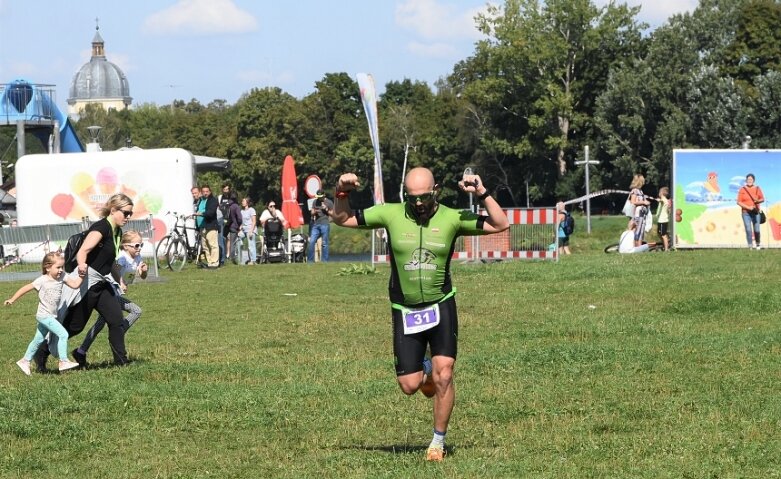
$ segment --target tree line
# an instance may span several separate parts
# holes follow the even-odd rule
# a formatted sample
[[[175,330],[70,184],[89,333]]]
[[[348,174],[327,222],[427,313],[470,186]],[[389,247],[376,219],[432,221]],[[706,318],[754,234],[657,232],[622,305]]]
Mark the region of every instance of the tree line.
[[[444,189],[443,200],[461,206],[468,200],[458,195],[455,184],[467,166],[480,174],[503,205],[551,205],[558,199],[576,198],[584,193],[584,170],[574,163],[582,159],[585,145],[600,164],[590,169],[592,190],[607,188],[626,189],[634,173],[645,174],[651,190],[670,183],[673,148],[740,148],[750,135],[752,148],[781,148],[781,3],[777,0],[702,0],[694,12],[676,15],[652,31],[637,19],[639,8],[613,4],[598,8],[591,0],[505,0],[474,19],[484,38],[476,43],[472,55],[455,64],[451,73],[432,86],[409,78],[387,82],[379,99],[380,133],[386,201],[397,201],[405,157],[409,166],[431,166]],[[275,87],[251,89],[233,105],[219,99],[204,105],[195,99],[159,106],[147,103],[123,112],[88,107],[75,125],[82,139],[88,138],[86,126],[102,125],[101,143],[106,150],[133,144],[145,148],[181,147],[201,155],[229,158],[233,165],[228,171],[203,173],[199,179],[215,187],[225,182],[261,203],[279,197],[282,160],[289,154],[295,158],[299,180],[316,173],[330,189],[342,171],[355,171],[370,186],[373,152],[356,81],[347,72],[325,73],[311,94],[299,99]],[[363,205],[371,204],[368,186],[355,200]],[[597,207],[609,208],[616,198],[595,199]]]

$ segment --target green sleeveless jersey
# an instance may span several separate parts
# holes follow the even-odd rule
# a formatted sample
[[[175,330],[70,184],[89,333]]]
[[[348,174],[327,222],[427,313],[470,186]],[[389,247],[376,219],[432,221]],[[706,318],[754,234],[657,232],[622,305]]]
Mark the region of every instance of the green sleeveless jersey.
[[[375,206],[356,212],[359,227],[364,229],[373,228],[386,228],[390,259],[391,273],[389,288],[391,302],[407,306],[415,306],[437,302],[451,292],[450,263],[457,236],[486,234],[483,228],[486,217],[468,211],[453,209],[440,204],[436,212],[426,224],[419,225],[405,203],[390,203]]]

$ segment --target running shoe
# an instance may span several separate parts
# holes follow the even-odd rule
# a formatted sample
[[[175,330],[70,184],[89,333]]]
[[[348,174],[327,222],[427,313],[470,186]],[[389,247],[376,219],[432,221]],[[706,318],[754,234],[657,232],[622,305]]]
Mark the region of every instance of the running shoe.
[[[433,369],[433,365],[431,359],[427,357],[424,357],[423,364],[423,373],[430,377]]]
[[[432,374],[433,366],[430,358],[424,358],[423,363],[423,371],[426,376],[426,381],[421,385],[420,390],[425,397],[430,398],[434,396],[436,392],[435,387],[433,380]]]
[[[80,366],[81,367],[86,368],[87,366],[87,358],[86,354],[80,353],[77,348],[72,351],[72,356],[75,360]]]
[[[17,366],[28,376],[32,375],[31,374],[30,365],[30,361],[27,360],[23,358],[16,362]]]
[[[43,373],[47,371],[46,367],[47,361],[49,355],[49,351],[47,349],[43,349],[39,348],[36,352],[33,357],[37,371]]]
[[[70,361],[60,361],[59,364],[59,371],[61,372],[80,367],[79,366],[79,363]]]
[[[446,453],[444,448],[432,446],[427,449],[426,454],[426,461],[433,462],[442,462]]]

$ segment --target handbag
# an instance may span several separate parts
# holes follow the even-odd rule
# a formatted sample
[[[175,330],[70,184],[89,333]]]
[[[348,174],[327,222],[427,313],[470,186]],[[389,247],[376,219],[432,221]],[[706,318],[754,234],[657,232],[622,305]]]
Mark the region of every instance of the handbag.
[[[645,227],[645,232],[648,233],[652,230],[653,226],[653,216],[650,210],[650,208],[647,208],[647,211],[645,217],[645,222],[644,229]]]
[[[759,211],[758,212],[760,225],[766,223],[766,213],[757,207],[756,207]],[[743,189],[744,188],[751,199],[755,204],[756,206],[756,202],[751,194],[748,189],[744,185]]]
[[[635,207],[631,202],[629,198],[628,197],[622,210],[622,211],[624,215],[630,217],[634,217],[634,211]]]

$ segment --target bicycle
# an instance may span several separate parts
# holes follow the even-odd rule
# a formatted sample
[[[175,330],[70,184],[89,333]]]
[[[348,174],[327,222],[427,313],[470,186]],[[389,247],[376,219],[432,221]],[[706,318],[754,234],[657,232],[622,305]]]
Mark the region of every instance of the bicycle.
[[[649,248],[648,250],[649,252],[660,251],[664,251],[663,243],[659,242],[649,242],[645,244],[647,244]],[[619,253],[619,243],[615,243],[609,245],[604,248],[605,253]]]
[[[165,215],[173,215],[175,218],[174,226],[170,234],[163,237],[157,245],[155,258],[159,267],[164,266],[174,271],[181,271],[188,261],[197,262],[201,256],[202,250],[201,234],[198,228],[186,226],[186,221],[192,215],[181,215],[174,212],[169,212]],[[193,237],[193,242],[191,243],[188,231],[194,232]]]

